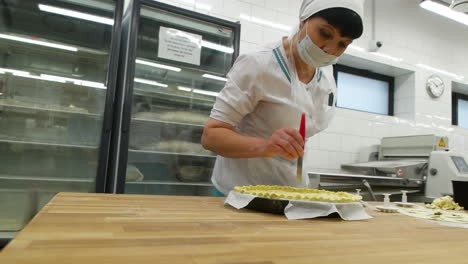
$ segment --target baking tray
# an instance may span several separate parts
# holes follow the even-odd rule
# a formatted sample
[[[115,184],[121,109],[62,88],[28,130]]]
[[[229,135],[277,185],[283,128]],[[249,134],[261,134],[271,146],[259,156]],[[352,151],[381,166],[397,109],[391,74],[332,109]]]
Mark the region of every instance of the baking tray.
[[[289,200],[285,199],[275,199],[259,197],[256,197],[245,207],[244,208],[255,211],[273,214],[284,215],[284,211],[286,207],[289,203]],[[337,213],[331,213],[330,215],[321,217],[319,218],[340,218],[339,214]]]

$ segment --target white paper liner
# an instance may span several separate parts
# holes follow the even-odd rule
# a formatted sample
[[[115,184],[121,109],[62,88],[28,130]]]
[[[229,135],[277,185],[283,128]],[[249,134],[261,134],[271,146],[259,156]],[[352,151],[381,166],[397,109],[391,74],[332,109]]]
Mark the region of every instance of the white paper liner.
[[[285,208],[284,213],[287,218],[291,220],[306,219],[315,218],[329,215],[336,212],[343,220],[364,220],[372,218],[365,210],[360,202],[348,203],[338,203],[320,202],[296,200],[279,199],[289,201],[288,205]],[[230,205],[237,209],[240,209],[245,207],[254,199],[258,197],[263,198],[258,196],[231,191],[224,202]]]
[[[413,208],[401,208],[399,209],[399,213],[412,217],[418,218],[426,221],[429,222],[435,223],[443,226],[452,227],[463,228],[468,229],[468,224],[465,222],[460,222],[455,220],[457,219],[431,219],[426,216],[414,214],[409,212],[411,209],[422,210],[426,210],[430,212],[432,212],[431,210],[421,206],[416,206]]]
[[[437,221],[432,221],[430,222],[435,222],[440,225],[449,227],[462,228],[468,229],[468,224],[456,223],[449,222]]]

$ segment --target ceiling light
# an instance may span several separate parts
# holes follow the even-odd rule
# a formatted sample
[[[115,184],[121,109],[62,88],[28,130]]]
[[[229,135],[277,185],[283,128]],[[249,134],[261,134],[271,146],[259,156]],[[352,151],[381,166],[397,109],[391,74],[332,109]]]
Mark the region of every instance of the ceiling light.
[[[215,80],[222,81],[226,82],[227,80],[227,78],[222,77],[214,75],[208,74],[203,74],[202,77],[207,78],[213,79]]]
[[[76,11],[73,10],[56,7],[42,4],[38,4],[39,8],[42,11],[48,12],[60,15],[72,17],[89,21],[91,21],[108,25],[112,25],[114,24],[114,20],[110,18],[102,17]]]
[[[378,52],[371,52],[371,54],[384,58],[397,62],[399,62],[403,61],[403,59],[395,57],[385,54]]]
[[[458,80],[460,80],[464,79],[464,76],[455,74],[444,70],[432,67],[424,64],[418,63],[417,66],[423,68],[427,70],[433,71],[450,76]]]
[[[179,72],[181,71],[181,68],[179,68],[162,64],[151,62],[144,60],[140,59],[136,59],[136,63],[153,67],[170,70],[172,71]]]
[[[27,38],[20,37],[9,35],[4,34],[0,34],[0,38],[16,41],[32,44],[50,47],[53,48],[61,49],[75,52],[79,50],[75,47],[58,44],[48,42],[44,41],[35,40]]]
[[[135,78],[134,80],[135,82],[144,84],[156,86],[166,88],[169,86],[166,84],[161,83],[154,81],[138,78]]]
[[[65,80],[54,79],[52,78],[42,77],[44,76],[30,75],[28,72],[27,74],[21,73],[13,73],[13,75],[26,78],[35,79],[50,81],[62,83],[65,83]]]
[[[0,68],[0,71],[4,73],[20,74],[29,74],[29,72],[16,70],[12,69],[4,68]]]
[[[184,91],[187,92],[192,92],[192,90],[194,89],[185,87],[179,86],[178,85],[178,90]]]
[[[75,84],[89,87],[101,89],[107,89],[107,87],[102,83],[87,81],[81,81],[81,83],[79,84],[75,82]]]
[[[32,75],[28,72],[0,68],[1,71],[13,73],[14,77],[15,76],[26,78],[50,81],[62,83],[66,83],[68,81],[73,83],[76,85],[91,87],[93,88],[106,89],[107,87],[102,83],[95,82],[77,79],[58,76],[45,74],[36,75]]]
[[[178,86],[178,90],[189,92],[191,92],[204,95],[215,96],[215,97],[219,95],[219,93],[217,92],[208,91],[199,89],[191,88],[180,86]]]
[[[73,83],[76,85],[84,86],[101,89],[107,89],[107,88],[103,83],[95,82],[84,80],[72,78],[58,76],[45,74],[40,74],[41,79],[53,81],[65,82],[68,81]]]
[[[251,16],[244,14],[240,14],[240,18],[248,21],[251,22],[278,29],[286,31],[290,31],[292,29],[290,28],[292,27],[277,23],[276,23],[252,16]]]
[[[429,0],[427,0],[420,3],[420,6],[425,9],[440,15],[456,21],[463,24],[468,25],[468,15],[465,14],[451,9],[447,6],[440,3]]]
[[[227,53],[232,54],[234,51],[234,49],[229,47],[224,46],[210,42],[202,40],[202,46],[208,48],[216,50]]]
[[[208,91],[196,89],[193,89],[193,92],[199,94],[212,96],[216,96],[215,97],[219,95],[219,93],[217,92]]]
[[[47,78],[51,80],[56,80],[65,81],[65,82],[67,81],[75,83],[76,82],[81,82],[82,80],[71,78],[64,77],[52,75],[46,74],[40,74],[41,77]]]

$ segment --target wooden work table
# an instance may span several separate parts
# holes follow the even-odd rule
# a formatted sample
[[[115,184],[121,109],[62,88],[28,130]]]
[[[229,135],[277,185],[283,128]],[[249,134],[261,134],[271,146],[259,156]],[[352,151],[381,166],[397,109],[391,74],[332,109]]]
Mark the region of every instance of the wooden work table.
[[[370,213],[376,218],[364,221],[345,221],[334,218],[327,218],[308,220],[288,220],[283,216],[260,213],[247,210],[239,210],[223,205],[223,198],[202,197],[91,194],[77,193],[60,193],[36,216],[0,254],[0,264],[45,263],[115,264],[144,263],[158,264],[173,263],[244,264],[361,263],[444,263],[468,263],[468,229],[445,227],[431,222],[397,214]]]

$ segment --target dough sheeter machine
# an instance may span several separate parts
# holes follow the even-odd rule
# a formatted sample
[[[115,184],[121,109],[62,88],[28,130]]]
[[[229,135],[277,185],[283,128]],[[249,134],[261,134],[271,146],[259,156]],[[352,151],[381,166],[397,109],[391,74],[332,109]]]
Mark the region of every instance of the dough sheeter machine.
[[[308,172],[307,177],[303,177],[303,185],[311,188],[348,191],[362,188],[364,197],[371,200],[381,200],[381,193],[401,194],[401,190],[408,190],[408,198],[412,201],[426,202],[445,195],[453,195],[452,181],[459,182],[468,182],[468,168],[466,156],[462,153],[450,151],[448,147],[448,138],[432,135],[416,135],[418,136],[383,137],[378,148],[378,153],[371,154],[368,162],[341,165],[341,173]]]

